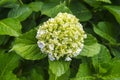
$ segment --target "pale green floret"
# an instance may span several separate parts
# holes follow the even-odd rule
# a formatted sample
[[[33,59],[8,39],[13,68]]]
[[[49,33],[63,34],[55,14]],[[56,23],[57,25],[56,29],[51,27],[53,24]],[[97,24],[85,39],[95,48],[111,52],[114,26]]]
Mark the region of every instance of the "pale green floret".
[[[42,52],[48,54],[49,59],[53,61],[53,60],[57,60],[61,57],[66,57],[65,60],[66,61],[72,60],[71,59],[71,58],[76,56],[79,55],[82,50],[84,46],[84,38],[88,37],[87,36],[84,31],[82,26],[79,22],[79,21],[74,15],[66,13],[59,13],[55,18],[51,18],[47,21],[43,23],[43,25],[39,27],[36,37],[38,40],[38,45]]]

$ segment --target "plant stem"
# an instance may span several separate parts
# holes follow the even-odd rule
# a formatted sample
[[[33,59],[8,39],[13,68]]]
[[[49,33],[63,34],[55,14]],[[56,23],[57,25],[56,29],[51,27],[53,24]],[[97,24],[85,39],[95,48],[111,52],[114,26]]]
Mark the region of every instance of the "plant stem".
[[[57,76],[55,76],[55,80],[57,80]]]
[[[22,0],[18,0],[21,5],[23,5],[23,4]]]
[[[67,6],[69,6],[71,2],[71,0],[67,0],[66,3]]]

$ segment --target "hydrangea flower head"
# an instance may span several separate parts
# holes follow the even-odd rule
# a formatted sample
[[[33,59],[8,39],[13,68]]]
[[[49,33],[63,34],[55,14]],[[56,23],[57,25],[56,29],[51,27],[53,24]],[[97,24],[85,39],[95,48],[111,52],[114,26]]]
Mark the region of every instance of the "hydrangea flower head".
[[[58,13],[58,14],[55,18],[51,18],[47,21],[42,24],[44,25],[39,26],[39,27],[36,37],[38,40],[38,42],[37,42],[40,49],[43,53],[48,54],[49,59],[53,61],[53,60],[57,60],[61,58],[61,57],[65,57],[65,61],[70,61],[72,57],[74,57],[78,55],[79,55],[82,50],[84,46],[84,38],[86,38],[86,35],[83,29],[83,27],[79,22],[79,21],[74,15],[66,13]]]

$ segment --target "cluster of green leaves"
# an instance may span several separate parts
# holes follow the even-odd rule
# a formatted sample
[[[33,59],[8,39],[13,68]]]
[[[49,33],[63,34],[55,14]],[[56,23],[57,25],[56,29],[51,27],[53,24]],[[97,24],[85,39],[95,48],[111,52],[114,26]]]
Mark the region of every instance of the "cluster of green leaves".
[[[120,1],[118,0],[0,0],[0,80],[120,80],[120,70],[119,72],[120,64],[120,5]],[[87,34],[87,39],[85,39],[85,45],[80,55],[72,59],[73,60],[68,62],[63,60],[62,59],[57,61],[49,61],[46,54],[45,56],[40,50],[37,45],[37,41],[35,37],[37,32],[38,26],[51,17],[55,17],[59,12],[65,12],[73,14],[80,20],[80,23],[82,23]]]

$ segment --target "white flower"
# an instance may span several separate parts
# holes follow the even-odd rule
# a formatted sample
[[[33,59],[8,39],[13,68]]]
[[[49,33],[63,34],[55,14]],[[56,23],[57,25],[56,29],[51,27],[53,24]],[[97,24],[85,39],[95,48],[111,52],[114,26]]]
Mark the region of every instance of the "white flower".
[[[73,60],[69,57],[66,57],[65,60],[66,61],[70,61]]]
[[[40,41],[37,42],[37,43],[40,49],[43,49],[45,46],[44,42]]]
[[[38,31],[36,37],[37,38],[39,38],[41,35],[46,33],[46,31],[44,30],[40,31]]]
[[[79,55],[82,50],[82,48],[78,48],[80,49],[77,49],[75,54],[73,55],[75,56]]]
[[[69,49],[68,52],[69,54],[72,53],[72,49]]]
[[[82,44],[80,45],[81,49],[84,47],[84,44]]]
[[[87,38],[87,34],[86,35],[85,33],[84,38]]]
[[[48,58],[52,61],[56,60],[55,59],[51,54],[48,54]]]
[[[54,44],[50,44],[49,47],[50,50],[54,50]]]
[[[50,18],[49,20],[51,23],[54,22],[54,18]]]
[[[59,58],[63,57],[67,57],[65,59],[65,61],[70,61],[72,57],[74,57],[78,55],[79,55],[82,50],[84,46],[84,39],[88,36],[85,33],[84,29],[83,31],[83,27],[79,22],[79,21],[74,15],[66,13],[58,13],[58,15],[54,18],[47,19],[49,20],[45,22],[44,21],[43,25],[40,26],[37,33],[36,37],[38,40],[38,45],[42,52],[48,54],[48,56],[51,61],[55,60],[59,60]]]
[[[78,39],[78,35],[77,34],[73,37],[76,39]]]
[[[78,47],[77,43],[72,43],[72,46],[75,47],[73,48]]]

